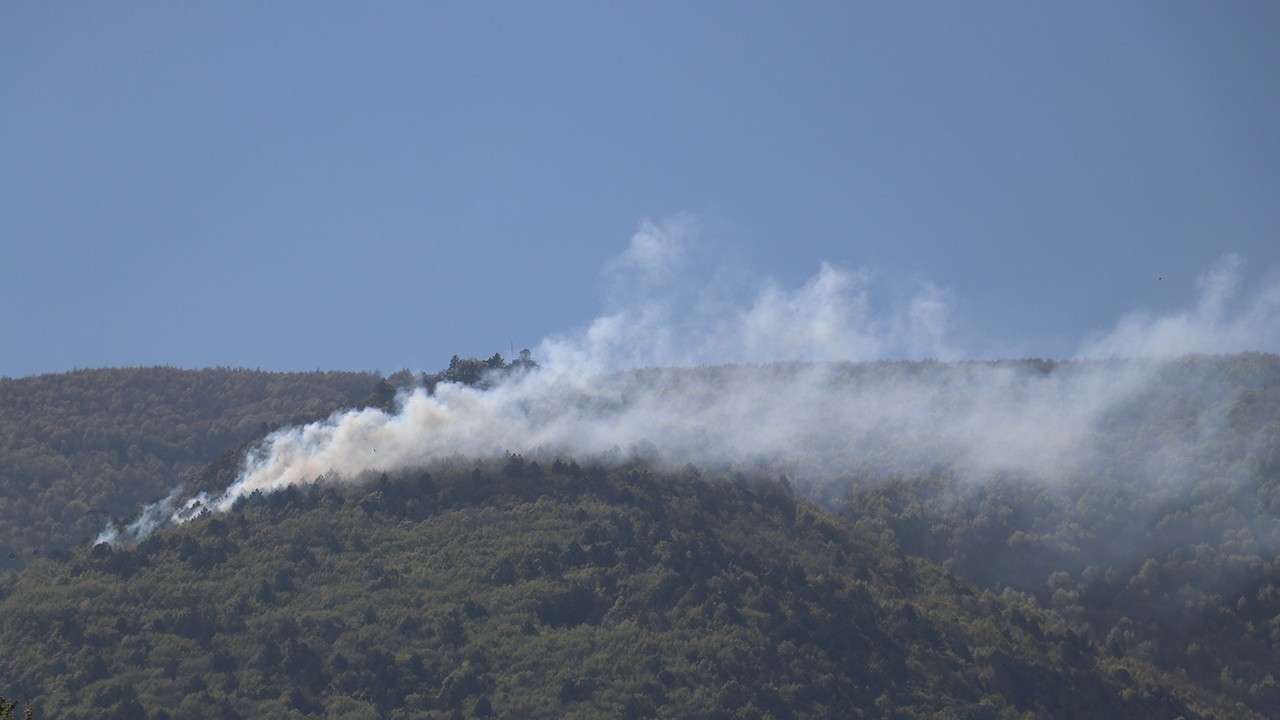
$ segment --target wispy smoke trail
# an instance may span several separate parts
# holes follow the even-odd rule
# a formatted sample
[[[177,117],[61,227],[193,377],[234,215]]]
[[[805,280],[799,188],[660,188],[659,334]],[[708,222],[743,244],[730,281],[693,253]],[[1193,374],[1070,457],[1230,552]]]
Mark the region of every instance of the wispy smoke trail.
[[[944,290],[920,281],[913,296],[898,307],[873,312],[870,300],[873,281],[867,272],[846,270],[824,262],[806,283],[793,289],[728,268],[707,257],[697,242],[696,222],[684,216],[664,226],[645,221],[626,250],[605,267],[609,290],[606,312],[578,332],[545,340],[538,356],[553,368],[576,373],[598,373],[641,367],[800,361],[855,361],[894,358],[951,358],[959,355],[949,343],[950,307]]]
[[[1091,357],[1112,356],[1160,357],[1204,353],[1235,353],[1247,351],[1276,351],[1280,342],[1280,282],[1272,282],[1248,298],[1242,311],[1230,312],[1230,302],[1238,292],[1243,259],[1232,253],[1224,257],[1198,281],[1199,299],[1192,309],[1159,317],[1148,313],[1136,313],[1124,316],[1110,333],[1086,343],[1080,355]]]
[[[138,541],[156,528],[185,521],[200,511],[224,512],[239,498],[255,491],[270,492],[295,484],[356,478],[367,470],[392,471],[455,456],[495,457],[507,452],[600,456],[641,447],[674,463],[766,462],[803,481],[928,469],[940,465],[975,478],[1002,471],[1051,481],[1091,462],[1091,446],[1105,417],[1151,388],[1168,357],[1187,353],[1274,349],[1280,334],[1280,286],[1264,289],[1240,314],[1228,312],[1227,301],[1237,283],[1240,260],[1230,256],[1201,280],[1199,300],[1193,310],[1163,317],[1127,316],[1111,332],[1084,345],[1083,356],[1127,359],[1038,366],[1024,363],[853,363],[888,359],[954,357],[946,292],[925,283],[902,307],[878,314],[871,312],[869,276],[823,264],[813,278],[795,290],[759,281],[744,303],[733,304],[720,282],[692,283],[683,278],[696,252],[693,222],[682,219],[667,225],[644,223],[625,252],[605,269],[617,288],[608,312],[578,332],[545,340],[536,351],[543,368],[485,389],[442,383],[431,396],[422,388],[402,395],[394,414],[371,409],[340,413],[322,422],[276,432],[245,459],[239,478],[223,493],[180,502],[178,493],[147,509],[126,529],[108,528],[97,541]]]

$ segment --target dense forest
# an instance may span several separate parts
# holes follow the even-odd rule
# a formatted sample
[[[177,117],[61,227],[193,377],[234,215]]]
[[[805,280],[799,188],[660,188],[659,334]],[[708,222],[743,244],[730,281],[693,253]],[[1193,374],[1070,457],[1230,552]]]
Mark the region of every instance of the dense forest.
[[[859,484],[842,501],[843,511],[907,553],[934,560],[962,578],[986,588],[1007,588],[1034,598],[1112,657],[1139,657],[1175,682],[1230,697],[1270,717],[1280,717],[1280,438],[1280,357],[1254,354],[1224,358],[1189,358],[1171,366],[1159,383],[1109,417],[1094,442],[1098,457],[1052,484],[1011,476],[975,483],[939,469],[933,473]]]
[[[819,483],[759,462],[685,463],[655,452],[579,458],[561,453],[445,458],[424,465],[246,495],[229,510],[157,532],[137,545],[76,544],[4,576],[0,592],[0,692],[36,701],[36,717],[689,717],[1078,718],[1280,718],[1280,356],[1185,357],[1161,367],[1159,378],[1105,408],[1079,446],[1089,448],[1049,476],[1036,464],[985,471],[940,462],[906,442],[873,451],[902,456],[895,466],[836,446],[841,468]],[[879,363],[836,367],[833,382],[944,387],[942,402],[963,406],[973,364]],[[459,361],[435,376],[354,376],[344,403],[391,407],[396,384],[459,382],[463,373],[485,388],[511,367],[492,361]],[[243,446],[267,428],[244,426],[212,464],[184,459],[188,492],[226,487],[236,480]],[[731,375],[794,373],[794,368],[679,369],[700,387],[729,387]],[[297,410],[261,399],[295,421],[333,407],[315,399]],[[1053,374],[1057,363],[1022,361],[997,365],[1029,373]],[[71,446],[33,432],[48,463]],[[21,476],[13,497],[37,497],[42,481]],[[28,501],[31,527],[49,527],[48,508]],[[140,497],[150,499],[173,484],[172,474]],[[125,420],[116,431],[133,438],[147,434]],[[28,424],[56,428],[36,413]]]
[[[1158,683],[1142,660],[1102,654],[1060,617],[1018,594],[996,595],[959,581],[928,561],[910,558],[868,531],[796,499],[780,479],[704,475],[692,466],[680,477],[652,473],[639,464],[607,469],[559,459],[545,464],[514,456],[506,460],[433,467],[355,487],[291,490],[249,498],[227,517],[208,516],[121,550],[105,545],[30,566],[3,601],[5,655],[0,665],[14,692],[35,697],[42,711],[60,718],[341,717],[904,717],[1209,717]]]
[[[14,379],[0,377],[0,569],[19,568],[38,555],[60,552],[94,537],[112,517],[132,514],[140,504],[170,491],[177,483],[223,453],[261,436],[279,425],[306,421],[333,410],[367,401],[379,380],[376,374],[339,372],[283,373],[227,369],[194,371],[156,367],[78,371]]]

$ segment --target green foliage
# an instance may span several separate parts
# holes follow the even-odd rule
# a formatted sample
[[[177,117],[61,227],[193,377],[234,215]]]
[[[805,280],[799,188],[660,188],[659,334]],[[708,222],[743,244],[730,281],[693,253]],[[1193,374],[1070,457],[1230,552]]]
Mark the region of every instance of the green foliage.
[[[434,392],[437,385],[443,382],[482,387],[488,387],[513,373],[522,373],[538,368],[538,363],[532,359],[531,352],[526,349],[520,351],[519,358],[509,363],[498,353],[486,360],[475,358],[462,358],[456,355],[452,357],[450,364],[445,370],[432,374],[423,374],[422,383],[429,392]]]
[[[20,568],[37,556],[60,552],[97,534],[111,517],[131,514],[142,503],[168,492],[179,480],[225,452],[284,423],[298,422],[365,399],[377,380],[376,375],[360,373],[278,373],[225,369],[187,371],[167,367],[78,371],[16,379],[0,378],[0,569]]]
[[[979,478],[902,453],[901,474],[880,478],[853,457],[845,482],[795,486],[837,509],[836,515],[796,496],[787,480],[766,473],[688,467],[681,473],[661,472],[639,461],[606,465],[557,456],[454,461],[243,499],[231,513],[160,532],[133,549],[82,546],[0,578],[0,685],[54,717],[525,717],[1280,718],[1280,357],[1257,355],[1188,359],[1167,366],[1162,381],[1099,419],[1097,435],[1087,440],[1090,451],[1054,482],[1010,472]],[[297,392],[263,391],[261,381],[282,376],[215,370],[198,382],[176,370],[112,376],[127,387],[88,392],[90,373],[0,382],[4,538],[72,538],[64,529],[68,508],[111,506],[113,515],[166,490],[184,471],[193,490],[224,488],[238,469],[239,455],[217,452],[262,434],[269,419],[325,410],[311,380],[297,377]],[[934,363],[885,363],[839,367],[836,381],[943,380],[965,368]],[[396,390],[415,379],[404,372],[375,387],[376,376],[354,381],[337,402],[389,406]],[[162,388],[170,371],[205,389],[186,402],[180,393],[151,391],[145,373]],[[509,364],[457,359],[455,381]],[[141,398],[103,411],[89,401],[100,396]],[[725,373],[741,369],[693,368],[713,389]],[[92,533],[103,519],[72,521],[75,532]],[[50,391],[61,380],[79,389],[64,397]],[[1053,364],[1029,362],[1014,365],[1050,373]],[[202,452],[220,458],[197,474]],[[226,396],[217,408],[200,408],[208,398]],[[259,382],[257,395],[231,387]]]
[[[18,701],[12,701],[8,700],[2,695],[0,695],[0,720],[12,720],[18,705]],[[25,707],[23,716],[25,720],[32,720],[34,712],[34,706],[29,703]]]
[[[0,660],[0,675],[55,717],[360,717],[848,717],[1200,717],[1172,694],[1149,683],[1122,683],[1105,665],[1111,661],[1059,618],[1023,596],[1002,597],[977,591],[929,562],[908,558],[867,530],[795,499],[783,484],[767,477],[664,475],[635,463],[618,467],[580,466],[569,458],[509,458],[502,461],[444,464],[344,487],[322,486],[255,497],[223,517],[207,517],[156,535],[132,549],[96,548],[33,563],[0,607],[0,643],[16,652]]]
[[[1168,368],[1163,381],[1101,421],[1103,431],[1090,443],[1097,455],[1055,483],[1010,475],[977,483],[943,469],[927,475],[858,484],[844,501],[844,513],[908,552],[941,563],[967,581],[999,593],[1009,587],[1057,613],[1072,629],[1100,646],[1116,665],[1147,664],[1147,679],[1180,689],[1189,697],[1222,697],[1221,715],[1238,716],[1247,709],[1268,717],[1280,717],[1275,677],[1280,677],[1280,399],[1280,358],[1264,354],[1223,358],[1188,358]]]

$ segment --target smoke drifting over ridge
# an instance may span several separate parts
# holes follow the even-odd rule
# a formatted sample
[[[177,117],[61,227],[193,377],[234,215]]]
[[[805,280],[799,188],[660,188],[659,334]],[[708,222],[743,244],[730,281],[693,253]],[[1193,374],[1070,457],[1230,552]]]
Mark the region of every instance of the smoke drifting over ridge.
[[[1269,285],[1232,313],[1229,301],[1238,283],[1241,260],[1229,255],[1201,279],[1197,304],[1181,314],[1125,316],[1111,333],[1086,341],[1078,356],[1099,360],[1046,364],[980,362],[942,364],[869,361],[958,358],[946,291],[920,281],[911,297],[885,311],[872,309],[870,276],[823,264],[812,279],[792,290],[723,269],[701,274],[695,222],[683,217],[664,224],[643,222],[628,248],[603,271],[611,289],[605,313],[577,332],[544,340],[535,351],[541,370],[517,375],[489,389],[441,383],[432,396],[421,388],[401,395],[394,414],[373,408],[339,413],[322,422],[276,431],[245,459],[239,478],[225,492],[182,500],[178,490],[122,529],[108,527],[97,542],[138,541],[160,527],[183,522],[202,511],[224,512],[239,498],[255,491],[270,492],[295,484],[351,481],[367,471],[394,471],[457,456],[480,457],[542,453],[605,458],[643,454],[659,463],[764,463],[802,483],[945,467],[973,478],[1005,472],[1049,482],[1088,466],[1104,419],[1160,381],[1162,369],[1180,354],[1276,350],[1280,334],[1280,284]]]

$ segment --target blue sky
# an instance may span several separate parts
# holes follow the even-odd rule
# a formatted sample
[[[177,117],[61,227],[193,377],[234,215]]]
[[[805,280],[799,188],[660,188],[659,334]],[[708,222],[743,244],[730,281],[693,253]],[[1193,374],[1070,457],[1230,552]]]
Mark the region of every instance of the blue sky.
[[[1280,9],[1272,2],[1029,3],[185,3],[5,3],[0,9],[0,376],[122,365],[241,366],[275,370],[441,368],[452,354],[484,356],[580,334],[662,297],[665,319],[767,316],[783,325],[832,274],[850,283],[836,297],[859,305],[842,326],[886,328],[927,302],[936,304],[946,343],[891,342],[866,356],[1064,356],[1201,311],[1228,265],[1231,291],[1213,297],[1235,349],[1280,350],[1274,299],[1280,252]],[[636,259],[648,237],[677,238],[681,265],[645,284]],[[715,354],[672,352],[675,360],[715,361]],[[681,340],[640,322],[635,330]],[[715,347],[758,347],[759,339]]]

